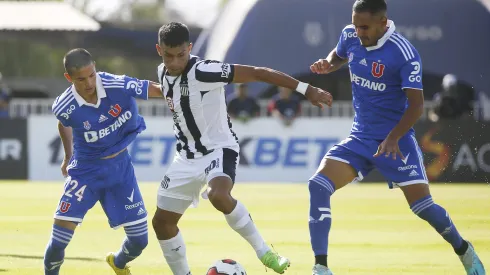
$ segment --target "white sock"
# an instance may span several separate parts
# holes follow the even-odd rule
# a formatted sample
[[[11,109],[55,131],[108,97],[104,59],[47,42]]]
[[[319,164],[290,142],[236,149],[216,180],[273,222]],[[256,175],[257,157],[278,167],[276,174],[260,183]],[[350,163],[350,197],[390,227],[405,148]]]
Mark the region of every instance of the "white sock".
[[[233,229],[243,237],[254,249],[258,257],[260,258],[267,253],[270,249],[258,231],[256,227],[251,218],[249,213],[243,204],[239,201],[237,201],[237,205],[231,213],[225,216],[226,220],[232,229]]]
[[[176,236],[168,240],[159,240],[160,245],[167,263],[170,267],[174,275],[190,275],[190,269],[186,257],[186,247],[182,236],[180,230]]]

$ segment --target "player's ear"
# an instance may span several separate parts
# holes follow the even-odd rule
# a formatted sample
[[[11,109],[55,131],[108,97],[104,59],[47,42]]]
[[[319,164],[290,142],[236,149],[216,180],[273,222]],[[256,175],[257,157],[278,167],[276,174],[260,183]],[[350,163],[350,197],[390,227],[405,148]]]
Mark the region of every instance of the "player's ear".
[[[189,42],[188,51],[191,52],[193,45],[194,44],[190,43]]]
[[[156,49],[159,56],[162,56],[161,49],[160,45],[158,44],[156,44]]]
[[[383,24],[383,26],[387,26],[387,23],[388,19],[386,15],[384,14],[382,14],[380,20],[381,20],[381,24]]]
[[[72,82],[72,80],[70,76],[66,71],[64,74],[64,76],[67,80],[68,82]]]

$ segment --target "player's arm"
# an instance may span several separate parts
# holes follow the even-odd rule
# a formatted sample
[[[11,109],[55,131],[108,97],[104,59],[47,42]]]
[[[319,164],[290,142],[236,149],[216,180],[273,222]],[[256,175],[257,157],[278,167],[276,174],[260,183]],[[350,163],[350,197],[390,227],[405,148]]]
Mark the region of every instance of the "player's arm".
[[[320,59],[310,66],[310,70],[314,73],[321,74],[327,74],[336,71],[348,62],[348,57],[347,50],[349,45],[353,40],[357,39],[355,35],[355,30],[351,27],[347,26],[342,32],[336,46],[329,54],[325,59]]]
[[[328,56],[324,59],[320,59],[310,66],[310,70],[314,73],[321,74],[327,74],[335,71],[342,67],[343,65],[347,63],[348,59],[346,58],[341,58],[337,53],[337,49],[333,49]]]
[[[422,65],[421,60],[416,50],[412,49],[414,53],[414,57],[411,59],[403,63],[400,69],[401,87],[407,96],[408,106],[404,114],[396,126],[391,130],[386,139],[382,142],[378,148],[378,150],[374,156],[377,157],[384,154],[386,156],[392,155],[392,159],[396,159],[396,155],[398,155],[403,159],[404,157],[398,145],[398,141],[411,129],[423,113],[424,101],[422,79]]]
[[[270,68],[262,67],[258,67],[235,64],[233,66],[234,74],[232,82],[237,83],[260,82],[264,82],[275,86],[284,87],[303,94],[313,105],[320,107],[324,104],[331,106],[332,104],[332,98],[331,94],[318,88],[302,82],[282,72]]]
[[[404,114],[399,122],[392,130],[389,135],[391,139],[392,138],[398,140],[408,132],[412,128],[423,113],[424,105],[424,100],[423,91],[418,89],[406,88],[404,90],[406,95],[408,99],[408,106]]]
[[[123,80],[123,89],[127,95],[137,98],[141,99],[146,100],[150,97],[162,97],[161,89],[159,84],[148,80],[142,80],[132,77],[124,75],[122,76]]]
[[[234,64],[230,64],[207,60],[200,63],[196,66],[195,75],[196,79],[204,89],[210,90],[218,88],[230,83],[264,82],[276,86],[285,87],[303,94],[314,105],[320,107],[324,104],[331,106],[332,102],[332,96],[327,92],[320,89],[299,81],[284,73],[268,68]]]
[[[408,107],[405,112],[400,121],[390,133],[390,137],[398,139],[405,135],[414,125],[423,113],[424,104],[424,100],[422,80],[422,64],[418,53],[414,50],[415,57],[403,64],[400,70],[400,76],[402,81],[401,86],[407,96],[408,102]]]
[[[65,154],[63,162],[61,168],[63,176],[66,177],[67,175],[67,171],[66,169],[68,165],[68,163],[73,154],[73,137],[72,128],[70,127],[65,127],[60,120],[59,122],[58,120],[58,130],[63,146]]]
[[[163,96],[160,84],[153,82],[150,81],[148,91],[148,97],[153,98],[159,98],[163,97]]]

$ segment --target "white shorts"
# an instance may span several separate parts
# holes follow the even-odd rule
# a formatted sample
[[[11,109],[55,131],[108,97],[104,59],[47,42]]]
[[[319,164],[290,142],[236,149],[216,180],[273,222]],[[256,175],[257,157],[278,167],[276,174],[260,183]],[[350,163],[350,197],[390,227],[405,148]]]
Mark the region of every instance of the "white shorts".
[[[158,208],[172,212],[183,214],[189,206],[197,207],[199,200],[199,194],[203,187],[212,179],[216,177],[223,176],[229,177],[234,183],[235,179],[236,171],[239,161],[239,153],[235,150],[228,148],[216,149],[208,155],[195,159],[187,159],[177,154],[162,180],[158,189],[157,204]],[[206,199],[207,197],[206,189],[202,196]]]

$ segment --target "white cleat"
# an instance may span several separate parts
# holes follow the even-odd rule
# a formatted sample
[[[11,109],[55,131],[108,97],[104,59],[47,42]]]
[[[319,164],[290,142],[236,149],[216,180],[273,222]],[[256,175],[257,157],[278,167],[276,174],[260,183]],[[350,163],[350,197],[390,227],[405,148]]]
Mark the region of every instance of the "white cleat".
[[[328,268],[322,265],[318,264],[315,264],[312,270],[312,275],[333,275],[333,272]]]

